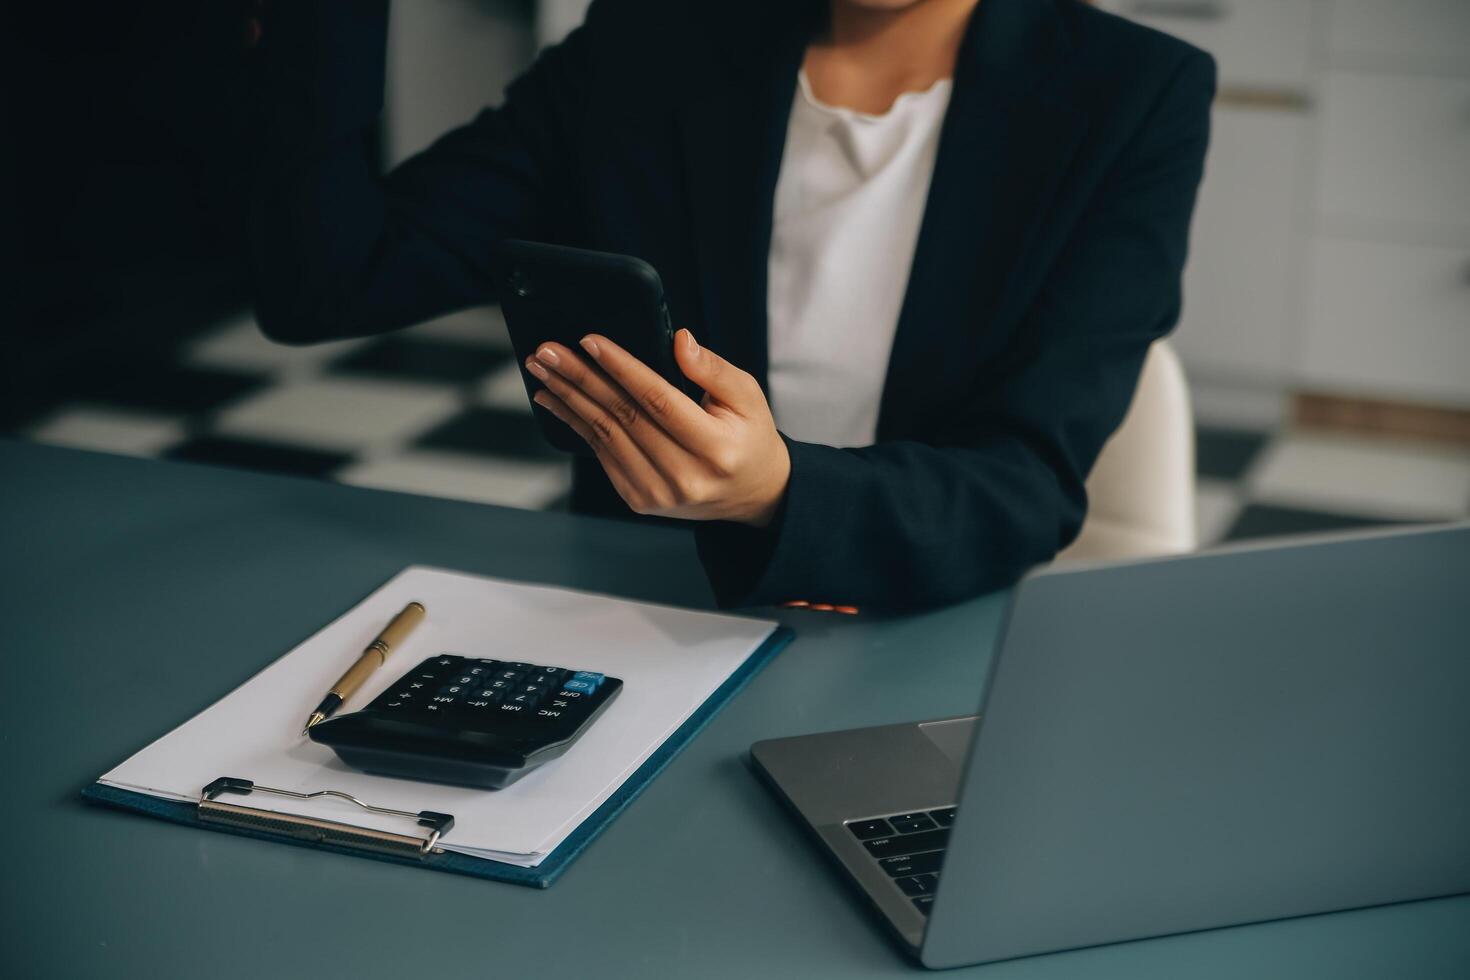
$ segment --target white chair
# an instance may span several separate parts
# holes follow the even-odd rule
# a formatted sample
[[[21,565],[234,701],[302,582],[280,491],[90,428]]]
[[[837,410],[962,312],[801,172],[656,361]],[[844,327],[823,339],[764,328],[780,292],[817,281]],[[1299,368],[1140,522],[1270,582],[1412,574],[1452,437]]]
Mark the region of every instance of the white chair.
[[[1120,427],[1104,446],[1087,481],[1089,508],[1079,537],[1057,557],[1058,561],[1125,559],[1190,552],[1197,546],[1194,500],[1195,469],[1192,412],[1186,378],[1176,354],[1165,341],[1157,341],[1148,352],[1130,407]]]

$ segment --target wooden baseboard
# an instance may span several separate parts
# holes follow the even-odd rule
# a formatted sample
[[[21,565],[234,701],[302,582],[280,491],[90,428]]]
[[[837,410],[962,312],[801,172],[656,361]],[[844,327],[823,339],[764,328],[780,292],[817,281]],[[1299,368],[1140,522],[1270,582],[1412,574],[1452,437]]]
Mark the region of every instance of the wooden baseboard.
[[[1470,446],[1470,410],[1454,409],[1321,393],[1299,392],[1291,396],[1293,421],[1300,427],[1364,435],[1416,439]]]

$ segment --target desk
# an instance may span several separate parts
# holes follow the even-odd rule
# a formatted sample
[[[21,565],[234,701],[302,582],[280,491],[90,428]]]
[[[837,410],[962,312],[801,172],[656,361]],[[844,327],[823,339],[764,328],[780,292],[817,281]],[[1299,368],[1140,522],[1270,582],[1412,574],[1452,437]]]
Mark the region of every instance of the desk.
[[[1003,604],[998,595],[919,617],[885,620],[782,611],[799,635],[547,892],[188,829],[84,804],[76,794],[93,778],[239,684],[405,565],[421,563],[702,607],[711,602],[686,533],[551,513],[535,514],[236,471],[91,454],[0,441],[0,619],[8,632],[0,642],[0,768],[5,859],[0,974],[16,977],[508,977],[866,977],[919,975],[745,764],[746,748],[758,738],[973,711]],[[1070,952],[960,972],[984,978],[1446,977],[1470,975],[1470,896]]]

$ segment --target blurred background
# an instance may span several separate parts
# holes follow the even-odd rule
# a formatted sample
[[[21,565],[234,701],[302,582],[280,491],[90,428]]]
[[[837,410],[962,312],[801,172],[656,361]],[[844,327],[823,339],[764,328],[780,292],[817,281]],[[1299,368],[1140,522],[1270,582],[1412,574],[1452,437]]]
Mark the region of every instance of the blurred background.
[[[83,19],[57,4],[16,10],[10,62],[29,84],[12,88],[11,139],[0,151],[13,219],[3,222],[14,261],[3,285],[7,343],[0,365],[0,430],[12,437],[109,452],[192,460],[519,507],[561,507],[569,481],[565,463],[539,442],[496,310],[474,310],[378,338],[293,349],[265,341],[249,316],[242,222],[253,126],[246,105],[255,35],[244,3],[157,2],[101,7]],[[1202,542],[1470,515],[1470,3],[1465,0],[1099,0],[1099,5],[1189,40],[1215,54],[1222,72],[1210,158],[1192,235],[1183,320],[1174,340],[1190,379],[1197,443],[1196,508]],[[499,98],[507,82],[580,19],[586,0],[416,0],[394,4],[385,117],[370,154],[389,167]]]

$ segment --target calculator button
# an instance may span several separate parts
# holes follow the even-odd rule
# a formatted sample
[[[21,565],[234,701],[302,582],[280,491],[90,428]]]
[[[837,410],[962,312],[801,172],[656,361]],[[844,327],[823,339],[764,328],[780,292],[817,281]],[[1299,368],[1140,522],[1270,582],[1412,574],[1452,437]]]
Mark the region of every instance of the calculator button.
[[[553,722],[562,718],[567,717],[568,713],[567,709],[555,707],[549,705],[536,709],[534,717],[544,722]]]
[[[949,807],[947,808],[931,811],[929,815],[940,827],[948,827],[952,825],[955,819],[957,807]]]
[[[483,665],[477,664],[463,668],[463,675],[474,678],[483,679],[488,678],[491,673],[493,668],[489,665]]]
[[[431,704],[436,704],[446,706],[452,705],[463,699],[455,695],[439,694],[430,699]]]
[[[526,705],[517,703],[510,700],[506,700],[497,706],[497,710],[513,713],[524,713],[527,709]]]
[[[535,669],[536,665],[528,663],[518,662],[501,662],[502,669],[516,670],[524,672]]]
[[[606,676],[600,673],[583,671],[578,671],[573,674],[572,681],[589,682],[594,690],[604,682]]]
[[[540,702],[542,697],[541,692],[527,692],[514,694],[507,696],[505,702],[511,704],[517,704],[529,709],[535,706]]]
[[[504,693],[508,693],[517,686],[514,680],[496,679],[485,685],[486,689],[498,691]]]
[[[574,703],[588,696],[587,692],[579,690],[570,690],[565,687],[556,693],[556,697],[562,699],[566,699]]]
[[[583,680],[574,679],[565,682],[562,686],[564,692],[590,695],[595,692],[597,685],[591,682]]]
[[[431,671],[425,671],[414,674],[414,679],[420,681],[432,681],[436,680],[441,676],[437,672]]]
[[[395,692],[394,695],[395,700],[409,701],[417,699],[419,695],[415,691],[409,690],[402,690],[404,691]]]
[[[479,680],[480,676],[469,672],[462,672],[449,679],[448,683],[457,685],[468,686],[474,685]]]
[[[527,681],[523,681],[518,684],[514,685],[514,693],[521,694],[533,694],[540,695],[550,691],[550,685]]]
[[[433,661],[434,666],[441,669],[454,667],[461,662],[462,658],[447,656],[441,656]]]
[[[409,706],[409,702],[401,700],[395,700],[384,703],[383,708],[393,710],[405,708]]]
[[[919,912],[927,916],[930,912],[931,907],[934,901],[934,896],[930,895],[925,895],[912,898],[911,901]]]
[[[437,693],[441,695],[456,695],[467,694],[474,688],[469,684],[456,684],[445,685],[439,689]]]
[[[520,670],[508,669],[501,669],[494,672],[494,678],[510,681],[519,681],[525,676],[525,672]]]
[[[498,700],[494,699],[484,698],[472,695],[462,703],[465,709],[472,712],[485,713],[495,706]]]

